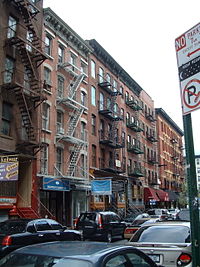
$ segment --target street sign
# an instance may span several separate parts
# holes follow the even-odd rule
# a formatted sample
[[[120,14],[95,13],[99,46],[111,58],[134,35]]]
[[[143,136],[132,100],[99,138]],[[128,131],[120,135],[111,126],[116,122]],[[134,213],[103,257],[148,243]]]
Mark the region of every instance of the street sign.
[[[183,34],[177,38],[176,37],[175,43],[177,59],[178,69],[179,74],[180,86],[182,106],[183,115],[188,114],[195,110],[200,108],[200,23],[199,23],[188,31]]]

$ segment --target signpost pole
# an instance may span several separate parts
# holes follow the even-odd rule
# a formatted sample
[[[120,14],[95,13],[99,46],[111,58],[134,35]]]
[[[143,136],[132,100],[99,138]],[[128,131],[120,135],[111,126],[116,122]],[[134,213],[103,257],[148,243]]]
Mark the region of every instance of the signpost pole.
[[[192,266],[195,267],[200,267],[200,232],[199,213],[198,194],[197,187],[196,174],[195,159],[194,148],[193,137],[192,126],[191,113],[188,114],[183,116],[184,133],[186,150],[186,163],[187,177],[188,191],[189,203],[190,215],[191,231],[192,253]]]

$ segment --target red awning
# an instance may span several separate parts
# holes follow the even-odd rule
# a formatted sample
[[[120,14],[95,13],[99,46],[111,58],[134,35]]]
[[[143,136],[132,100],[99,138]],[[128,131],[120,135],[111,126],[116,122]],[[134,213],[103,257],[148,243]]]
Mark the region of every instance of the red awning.
[[[160,201],[160,200],[157,195],[156,192],[156,190],[148,187],[145,187],[144,190],[144,200],[145,202],[149,202],[151,200]]]
[[[169,197],[168,193],[160,189],[156,189],[156,193],[158,196],[161,202],[169,201]]]

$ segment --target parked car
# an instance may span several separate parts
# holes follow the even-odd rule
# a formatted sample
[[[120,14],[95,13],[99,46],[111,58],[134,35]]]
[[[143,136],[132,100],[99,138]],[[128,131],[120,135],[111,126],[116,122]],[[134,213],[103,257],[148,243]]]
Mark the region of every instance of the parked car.
[[[73,230],[66,230],[68,229],[57,222],[57,221],[49,219],[14,219],[10,220],[7,220],[0,223],[0,258],[4,256],[14,250],[23,246],[30,245],[30,244],[46,242],[60,240],[58,241],[71,240],[81,240],[81,233],[77,231]]]
[[[192,266],[192,255],[191,251],[190,230],[190,223],[181,221],[164,221],[162,222],[158,222],[144,226],[141,226],[137,232],[135,233],[127,244],[138,248],[148,255],[153,260],[159,265],[167,267],[175,267],[179,266],[190,267]]]
[[[181,210],[178,209],[168,209],[169,215],[169,219],[175,220],[179,211]]]
[[[108,211],[104,211],[106,212],[87,212],[81,213],[75,223],[75,229],[83,231],[83,239],[99,240],[103,240],[108,242],[112,242],[113,237],[119,237],[123,238],[124,236],[124,230],[126,226],[125,222],[121,220],[119,216],[116,213]]]
[[[151,209],[146,212],[153,218],[159,218],[160,221],[165,220],[167,220],[169,217],[169,213],[167,209]]]
[[[181,220],[184,221],[182,220],[189,221],[190,221],[190,210],[186,208],[187,209],[182,209],[176,214],[175,219],[177,220]]]
[[[0,260],[0,267],[31,267],[48,267],[52,266],[57,267],[64,267],[66,266],[75,267],[79,266],[84,267],[122,267],[126,266],[133,267],[158,267],[149,257],[139,250],[131,246],[111,244],[100,242],[85,242],[81,241],[61,242],[57,242],[52,242],[40,244],[37,244],[21,248],[13,252],[9,255]]]
[[[157,221],[159,221],[159,219],[158,218],[154,218],[154,219],[149,216],[149,217],[139,219],[135,219],[132,224],[127,226],[125,229],[124,234],[124,238],[126,239],[130,239],[135,232],[143,225],[150,224],[148,223],[153,223]]]

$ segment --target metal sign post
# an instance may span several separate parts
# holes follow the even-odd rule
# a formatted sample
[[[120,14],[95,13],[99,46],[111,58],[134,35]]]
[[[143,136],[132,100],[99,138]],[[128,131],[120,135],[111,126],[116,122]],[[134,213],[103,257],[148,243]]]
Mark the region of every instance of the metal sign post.
[[[176,39],[175,43],[179,75],[182,106],[183,116],[184,132],[186,151],[186,167],[187,173],[188,193],[189,201],[190,217],[191,231],[192,253],[192,263],[193,267],[200,267],[200,234],[199,210],[198,195],[196,174],[195,159],[193,137],[192,127],[191,112],[196,110],[200,108],[200,24],[198,24],[192,28],[188,31]]]

